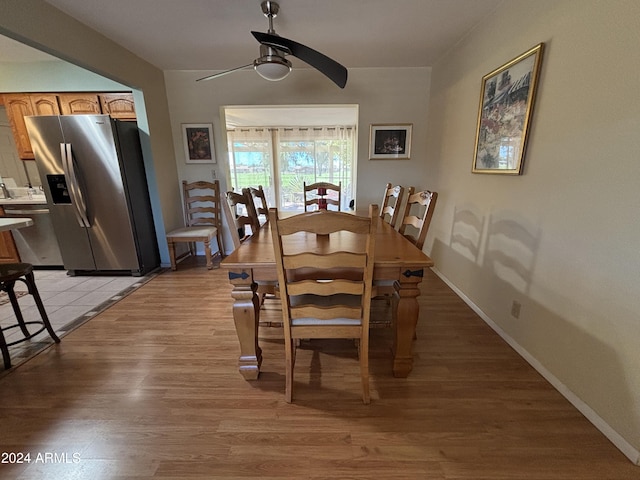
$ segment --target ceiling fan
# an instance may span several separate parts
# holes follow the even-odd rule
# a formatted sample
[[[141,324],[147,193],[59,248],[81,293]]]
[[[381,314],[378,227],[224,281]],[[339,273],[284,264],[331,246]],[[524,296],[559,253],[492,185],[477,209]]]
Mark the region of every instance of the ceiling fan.
[[[279,5],[276,1],[265,0],[261,4],[262,11],[269,21],[269,28],[267,33],[251,31],[252,34],[260,44],[260,56],[251,63],[199,79],[197,81],[209,80],[240,70],[253,67],[258,74],[267,80],[274,81],[282,80],[291,72],[292,63],[284,57],[287,55],[291,55],[305,62],[325,75],[341,88],[345,87],[347,79],[347,69],[341,64],[321,53],[309,47],[278,35],[273,28],[273,19],[278,15]]]

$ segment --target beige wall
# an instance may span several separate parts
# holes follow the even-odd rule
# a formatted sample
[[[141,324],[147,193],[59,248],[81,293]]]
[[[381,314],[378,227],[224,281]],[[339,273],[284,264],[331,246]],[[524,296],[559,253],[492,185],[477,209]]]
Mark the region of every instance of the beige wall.
[[[166,71],[165,76],[171,118],[175,152],[181,179],[211,178],[211,166],[185,165],[181,134],[181,123],[213,123],[218,162],[215,166],[224,188],[227,182],[222,179],[229,165],[226,159],[226,136],[221,119],[221,107],[232,105],[303,105],[326,104],[357,104],[359,109],[357,201],[361,205],[381,202],[386,181],[406,184],[417,181],[416,176],[423,175],[425,168],[426,144],[425,136],[430,76],[430,68],[373,69],[349,69],[349,78],[345,89],[341,89],[315,70],[308,68],[299,69],[295,70],[282,82],[266,82],[252,70],[240,71],[209,81],[196,83],[195,79],[205,76],[208,72]],[[368,160],[369,125],[373,123],[400,123],[413,123],[414,133],[411,160]]]
[[[591,0],[530,2],[510,0],[433,68],[427,150],[427,173],[432,185],[440,194],[426,249],[432,253],[437,269],[495,325],[531,361],[601,428],[636,463],[640,444],[640,208],[640,96],[637,89],[640,76],[640,3],[635,0],[606,2]],[[540,42],[546,43],[537,101],[523,176],[471,174],[481,77]],[[513,299],[522,304],[519,320],[510,315]]]
[[[163,73],[126,50],[41,0],[3,0],[0,4],[0,33],[39,49],[134,89],[136,107],[147,114],[139,117],[143,148],[150,153],[151,158],[145,158],[150,179],[150,191],[155,200],[154,216],[160,240],[164,238],[164,227],[170,229],[183,224],[178,180],[173,148]],[[166,243],[159,241],[164,264],[168,258]]]
[[[350,69],[347,86],[342,90],[316,71],[308,68],[295,69],[286,80],[274,83],[263,80],[252,70],[236,72],[210,81],[195,83],[196,79],[205,76],[208,72],[166,71],[165,77],[172,127],[175,154],[177,158],[180,180],[210,179],[212,167],[220,180],[223,191],[227,189],[226,177],[228,166],[225,129],[221,116],[221,107],[232,105],[278,105],[357,104],[359,108],[357,186],[356,198],[358,205],[381,204],[385,182],[422,187],[421,180],[425,173],[426,143],[425,135],[430,77],[430,68],[370,69]],[[412,123],[414,131],[410,160],[368,160],[369,126],[373,123]],[[181,127],[182,123],[213,123],[217,165],[185,165]],[[231,245],[228,238],[225,245]]]

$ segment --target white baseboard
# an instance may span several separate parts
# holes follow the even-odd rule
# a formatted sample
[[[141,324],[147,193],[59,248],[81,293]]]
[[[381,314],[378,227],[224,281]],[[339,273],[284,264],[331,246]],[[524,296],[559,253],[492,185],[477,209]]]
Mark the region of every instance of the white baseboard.
[[[602,433],[633,463],[640,466],[640,452],[636,449],[608,424],[592,409],[550,372],[534,357],[525,349],[520,345],[492,320],[444,275],[434,267],[431,267],[435,274],[441,279],[484,321],[505,341],[537,371],[576,408]]]

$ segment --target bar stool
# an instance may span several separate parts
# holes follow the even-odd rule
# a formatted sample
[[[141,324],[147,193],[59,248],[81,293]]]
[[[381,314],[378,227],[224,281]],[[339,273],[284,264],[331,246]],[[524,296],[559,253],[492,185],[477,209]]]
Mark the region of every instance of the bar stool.
[[[0,348],[3,357],[5,369],[11,368],[11,361],[8,347],[29,340],[46,329],[50,336],[56,343],[60,342],[50,323],[40,296],[37,289],[33,272],[33,266],[28,263],[12,263],[8,264],[0,264],[0,291],[6,292],[12,305],[18,323],[0,329]],[[16,281],[22,281],[28,287],[28,293],[32,295],[41,317],[42,321],[31,321],[25,322],[20,309],[14,289]],[[3,332],[19,327],[22,331],[25,337],[7,344]],[[35,332],[31,334],[27,328],[27,325],[40,325],[41,327]]]

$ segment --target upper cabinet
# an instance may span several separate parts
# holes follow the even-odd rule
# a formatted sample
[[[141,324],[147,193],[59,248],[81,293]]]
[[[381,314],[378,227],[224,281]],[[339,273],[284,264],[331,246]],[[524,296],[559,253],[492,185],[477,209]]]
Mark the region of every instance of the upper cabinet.
[[[33,115],[63,115],[86,114],[108,114],[113,118],[121,120],[136,120],[135,106],[132,93],[88,93],[31,94],[27,93],[4,94],[4,103],[12,130],[19,156],[24,160],[35,159],[23,117]]]
[[[58,97],[61,111],[63,115],[86,114],[101,114],[100,102],[97,94],[81,93],[74,93],[70,94],[59,94]]]
[[[48,94],[4,94],[4,100],[5,106],[14,137],[19,156],[23,159],[34,159],[34,155],[31,146],[24,119],[25,116],[36,115],[58,115],[60,112],[56,95]]]
[[[30,97],[32,106],[34,111],[33,115],[60,115],[61,113],[58,102],[57,96],[54,94],[31,94]]]
[[[113,118],[124,120],[136,120],[136,114],[133,96],[130,94],[118,94],[115,93],[111,94],[99,94],[103,114],[108,114]]]

